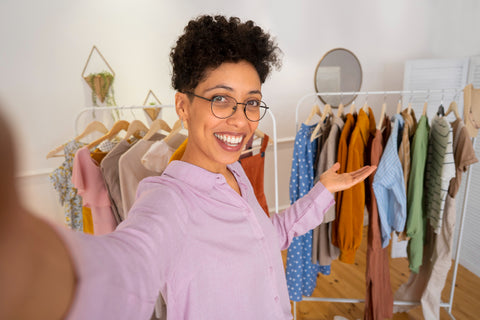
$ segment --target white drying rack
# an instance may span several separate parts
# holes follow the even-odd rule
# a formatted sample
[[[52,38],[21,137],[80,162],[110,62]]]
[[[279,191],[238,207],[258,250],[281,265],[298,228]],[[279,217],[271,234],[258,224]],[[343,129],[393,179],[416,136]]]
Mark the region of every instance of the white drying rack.
[[[438,90],[425,90],[391,91],[353,92],[334,92],[312,93],[304,96],[297,102],[295,118],[296,130],[298,132],[299,122],[299,110],[306,99],[314,97],[343,95],[344,96],[353,95],[357,96],[362,95],[386,95],[410,95],[424,95],[428,98],[431,94],[442,94],[442,98],[446,91],[454,91],[453,98],[464,89],[452,88],[448,89]],[[469,187],[471,174],[471,164],[467,171],[466,184],[461,213],[459,232],[457,238],[457,242],[453,273],[449,301],[440,303],[440,307],[446,308],[451,319],[455,319],[452,314],[453,300],[457,273],[458,269],[465,216],[469,191]],[[333,302],[340,303],[364,303],[365,299],[359,299],[319,297],[303,297],[302,300],[307,301]],[[420,302],[402,301],[394,300],[394,305],[420,305]],[[293,302],[294,316],[294,320],[297,319],[296,301]],[[473,145],[475,145],[476,138],[472,138]]]

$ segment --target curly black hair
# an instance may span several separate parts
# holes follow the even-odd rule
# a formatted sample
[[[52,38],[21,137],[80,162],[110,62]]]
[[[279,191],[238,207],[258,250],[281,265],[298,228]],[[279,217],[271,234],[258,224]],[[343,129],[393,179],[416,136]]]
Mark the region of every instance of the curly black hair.
[[[281,68],[280,50],[275,42],[269,34],[265,32],[251,20],[242,23],[238,17],[227,18],[219,15],[215,16],[203,15],[189,22],[184,30],[184,34],[180,36],[170,53],[170,60],[173,68],[172,81],[172,87],[176,90],[182,92],[194,89],[204,78],[209,70],[215,69],[225,62],[237,62],[243,60],[251,63],[257,71],[262,84],[265,81],[273,66],[277,69]]]

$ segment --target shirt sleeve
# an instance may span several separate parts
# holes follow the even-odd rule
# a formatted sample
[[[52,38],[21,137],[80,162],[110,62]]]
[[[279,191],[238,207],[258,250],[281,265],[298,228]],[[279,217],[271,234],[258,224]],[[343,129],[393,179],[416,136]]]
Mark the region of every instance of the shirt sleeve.
[[[161,288],[161,276],[170,270],[162,262],[158,258],[173,259],[175,253],[181,252],[182,242],[178,239],[184,236],[181,220],[176,218],[172,219],[172,202],[166,203],[156,200],[155,193],[155,187],[147,189],[141,193],[128,218],[120,224],[115,232],[101,236],[94,236],[78,233],[56,226],[55,227],[66,243],[72,258],[75,268],[77,280],[77,285],[74,300],[66,319],[91,319],[93,314],[97,319],[149,319],[153,312],[155,303]]]
[[[322,223],[326,211],[335,203],[333,196],[319,181],[306,195],[298,200],[283,212],[272,215],[271,220],[278,234],[281,250],[284,250],[288,248],[294,237],[302,235]]]

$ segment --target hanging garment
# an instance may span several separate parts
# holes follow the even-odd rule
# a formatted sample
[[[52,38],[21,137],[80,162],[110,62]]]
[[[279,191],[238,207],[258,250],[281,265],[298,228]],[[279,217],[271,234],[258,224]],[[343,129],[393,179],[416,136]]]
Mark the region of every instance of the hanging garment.
[[[403,172],[398,155],[399,137],[401,137],[404,123],[400,114],[396,114],[392,117],[394,122],[391,134],[388,140],[374,177],[373,188],[377,203],[380,221],[382,240],[382,247],[384,248],[388,246],[391,236],[391,232],[395,230],[400,232],[404,230],[406,215],[406,199],[405,184],[403,178]]]
[[[478,161],[475,155],[471,141],[465,128],[462,121],[456,121],[452,124],[454,140],[453,146],[455,155],[456,177],[451,179],[448,193],[446,198],[444,211],[445,223],[442,224],[441,231],[436,237],[431,225],[425,221],[426,235],[423,259],[418,274],[412,272],[407,283],[401,285],[395,294],[395,299],[406,301],[421,301],[425,319],[438,319],[439,312],[440,296],[445,283],[446,276],[451,265],[451,248],[456,214],[454,198],[460,185],[463,172],[467,170],[468,166]],[[394,306],[394,312],[405,312],[415,306]]]
[[[455,165],[453,155],[453,139],[451,126],[444,117],[436,116],[432,121],[430,133],[425,180],[427,212],[428,219],[435,233],[439,232],[441,227],[443,215],[443,210],[445,199],[450,181],[455,175]]]
[[[360,245],[362,237],[365,203],[365,183],[359,183],[354,186],[343,191],[339,216],[335,220],[337,235],[337,241],[340,252],[339,260],[343,262],[351,264],[355,262],[355,254]],[[350,138],[350,142],[348,146],[348,151],[346,172],[352,172],[361,168],[365,165],[365,149],[371,135],[375,133],[376,127],[373,111],[369,108],[368,116],[363,109],[359,110],[357,121],[354,129]]]
[[[64,149],[65,159],[62,164],[49,175],[49,179],[55,189],[58,193],[60,203],[63,207],[65,216],[65,224],[71,229],[79,231],[83,231],[82,204],[82,199],[80,195],[79,196],[71,181],[73,163],[75,154],[78,149],[84,146],[83,143],[73,140],[66,143]]]
[[[114,214],[116,220],[118,224],[125,219],[126,215],[123,209],[121,189],[120,185],[119,170],[119,159],[125,152],[129,150],[132,145],[126,140],[122,140],[105,156],[100,165],[104,179],[110,199],[112,206],[112,210]]]
[[[169,161],[169,163],[175,160],[181,160],[185,151],[188,142],[188,138],[186,138],[183,142],[175,151],[171,157]]]
[[[426,223],[425,227],[424,252],[422,263],[419,269],[418,273],[410,272],[409,279],[398,288],[394,295],[394,300],[405,301],[420,301],[422,295],[426,286],[430,273],[432,267],[432,263],[431,259],[434,246],[434,233],[430,224]],[[394,305],[393,310],[394,313],[408,312],[412,308],[417,307],[414,305]]]
[[[90,208],[84,206],[82,207],[83,227],[83,232],[87,234],[94,234],[93,221],[91,210]]]
[[[268,143],[269,137],[265,134],[262,140],[261,148],[259,153],[239,160],[249,180],[252,185],[257,200],[267,215],[270,217],[266,197],[264,191],[264,171],[265,153]]]
[[[456,120],[452,125],[454,140],[453,145],[456,170],[456,176],[450,180],[449,189],[445,202],[444,215],[440,233],[436,235],[435,244],[432,260],[432,267],[427,284],[421,299],[422,311],[425,319],[440,319],[440,313],[441,293],[445,285],[447,275],[452,263],[452,250],[456,216],[455,203],[455,197],[458,191],[462,174],[472,164],[478,161],[475,155],[474,149],[462,120]]]
[[[423,207],[424,185],[425,168],[427,156],[429,131],[428,118],[423,114],[418,123],[417,128],[412,143],[412,152],[411,167],[407,192],[407,210],[406,233],[409,238],[407,249],[410,270],[417,274],[423,258],[423,252],[425,232],[426,214]]]
[[[350,139],[351,134],[354,128],[356,119],[356,114],[347,113],[345,121],[344,126],[341,132],[337,152],[337,160],[340,166],[337,172],[341,174],[346,172],[347,164],[348,150],[348,146]],[[338,191],[340,192],[335,193],[335,219],[332,223],[332,235],[331,240],[333,245],[339,248],[340,245],[338,241],[338,221],[340,214],[343,195],[343,191]]]
[[[168,164],[169,160],[173,154],[175,150],[168,145],[163,139],[159,141],[155,141],[141,159],[142,165],[148,170],[156,172],[160,174],[164,171]]]
[[[137,188],[140,181],[146,177],[158,175],[158,173],[153,171],[148,170],[141,164],[141,159],[145,153],[155,141],[162,140],[165,136],[161,134],[155,133],[150,140],[140,140],[127,151],[120,156],[119,161],[119,177],[121,194],[122,200],[123,212],[126,218],[130,209],[135,201]]]
[[[402,138],[398,152],[400,161],[402,165],[404,177],[405,186],[405,190],[407,190],[409,175],[411,167],[411,143],[410,143],[413,138],[416,131],[417,125],[415,114],[413,110],[408,111],[408,109],[406,109],[401,112],[404,122],[404,127],[402,135]],[[408,211],[407,214],[408,217]]]
[[[297,301],[302,301],[302,295],[311,296],[316,285],[316,280],[319,270],[319,265],[312,264],[312,230],[310,230],[302,235],[293,239],[287,253],[287,262],[286,271],[287,283],[290,300]],[[316,125],[307,125],[302,123],[296,135],[295,140],[290,181],[290,203],[292,204],[305,195],[313,188],[314,176],[314,162],[317,150],[317,140],[310,141],[311,135]]]
[[[101,163],[108,153],[116,146],[118,142],[117,141],[109,140],[104,140],[97,146],[91,154],[92,159],[94,159],[98,164],[102,164]]]
[[[83,199],[83,204],[91,209],[94,231],[95,235],[100,235],[109,233],[113,231],[117,225],[111,208],[111,204],[101,171],[97,163],[91,158],[89,149],[86,147],[81,147],[76,153],[74,160],[72,175],[72,182]]]
[[[256,319],[292,319],[291,309],[280,250],[285,250],[291,243],[292,239],[312,229],[322,221],[324,213],[334,202],[332,194],[319,183],[305,196],[283,212],[268,218],[258,203],[248,180],[240,164],[236,162],[227,166],[238,182],[241,195],[232,190],[223,176],[182,161],[173,161],[162,175],[146,178],[139,185],[138,198],[127,219],[121,223],[115,232],[97,239],[81,234],[61,232],[72,255],[80,283],[69,316],[73,319],[89,319],[93,313],[100,319],[144,319],[150,317],[159,288],[166,299],[169,319],[226,319],[233,320]]]
[[[449,193],[453,198],[456,196],[461,184],[461,180],[463,172],[466,172],[469,166],[479,161],[478,160],[475,154],[474,148],[467,129],[463,121],[458,119],[450,124],[453,131],[453,142],[454,158],[456,169],[455,178],[450,180],[449,189]]]
[[[408,180],[411,167],[411,140],[414,135],[416,129],[417,123],[414,112],[415,111],[406,109],[401,112],[401,114],[404,120],[404,127],[400,145],[398,152],[403,171],[406,192],[407,192]],[[405,258],[408,256],[407,252],[408,240],[406,232],[406,223],[405,228],[402,232],[394,232],[392,237],[391,248],[392,258]],[[407,210],[407,220],[408,218],[408,208]]]
[[[367,180],[367,209],[369,214],[368,239],[366,262],[366,290],[364,316],[364,320],[378,320],[392,317],[393,309],[393,297],[390,279],[389,260],[388,248],[382,248],[382,242],[377,204],[373,188],[374,175],[370,175]],[[367,149],[367,156],[371,165],[378,165],[386,142],[383,138],[381,130],[376,130],[375,134],[371,140]]]
[[[335,218],[335,207],[331,207],[327,212],[322,223],[318,227],[313,230],[312,255],[312,263],[316,264],[318,263],[321,267],[320,272],[324,274],[330,274],[330,265],[332,261],[338,258],[339,253],[339,249],[331,244],[332,222]],[[340,137],[344,124],[344,121],[340,118],[334,115],[331,120],[331,127],[329,131],[328,136],[321,149],[316,168],[316,175],[314,183],[317,183],[321,174],[335,164],[337,157],[337,150]]]

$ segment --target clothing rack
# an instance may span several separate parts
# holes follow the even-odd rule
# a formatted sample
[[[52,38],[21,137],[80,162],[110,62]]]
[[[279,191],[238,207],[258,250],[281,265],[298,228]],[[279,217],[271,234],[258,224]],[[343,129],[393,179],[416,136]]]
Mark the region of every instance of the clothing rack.
[[[435,90],[416,90],[394,91],[373,91],[369,92],[365,91],[351,92],[330,92],[314,93],[308,94],[299,99],[296,108],[295,118],[296,130],[298,132],[299,124],[299,110],[306,99],[314,97],[325,96],[352,95],[356,96],[354,100],[360,95],[364,95],[368,97],[368,95],[396,95],[413,97],[415,95],[424,95],[427,101],[431,94],[442,94],[442,101],[446,91],[447,92],[453,92],[453,99],[464,89],[452,88],[447,89]],[[458,268],[463,230],[468,197],[471,172],[471,164],[467,170],[466,184],[464,197],[462,206],[460,223],[458,236],[457,237],[457,242],[453,273],[449,301],[440,303],[440,307],[446,308],[451,319],[455,319],[452,313],[453,301],[456,279]],[[334,298],[308,297],[303,297],[302,300],[307,301],[333,302],[340,303],[364,303],[365,299]],[[411,305],[415,306],[420,304],[420,302],[402,301],[394,300],[394,305],[402,305],[404,306]],[[297,318],[296,301],[293,300],[294,320],[298,319]],[[473,145],[475,145],[476,138],[472,138]]]
[[[120,106],[98,107],[91,107],[85,108],[79,111],[76,116],[75,121],[75,134],[78,135],[78,125],[80,117],[85,113],[90,112],[95,116],[95,111],[113,111],[136,110],[150,108],[175,108],[175,105],[145,105],[143,106]],[[277,140],[277,129],[276,120],[274,115],[269,108],[266,113],[270,116],[272,121],[273,131],[273,141],[274,171],[274,177],[275,199],[275,213],[278,213],[279,209],[278,200],[278,173]]]

